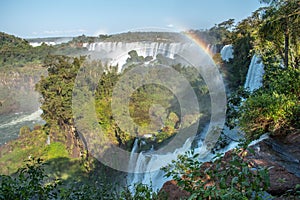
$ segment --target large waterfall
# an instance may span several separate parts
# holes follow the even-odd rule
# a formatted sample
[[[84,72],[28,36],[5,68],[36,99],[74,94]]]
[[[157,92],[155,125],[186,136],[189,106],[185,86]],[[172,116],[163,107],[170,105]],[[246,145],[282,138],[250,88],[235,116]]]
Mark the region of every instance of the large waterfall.
[[[146,173],[134,173],[128,174],[127,179],[127,183],[132,189],[135,184],[141,183],[153,187],[151,188],[155,191],[159,190],[166,181],[171,179],[164,177],[164,172],[159,168],[164,167],[166,163],[170,163],[174,160],[176,160],[178,155],[183,154],[191,149],[192,143],[194,138],[188,138],[183,145],[183,146],[175,150],[174,152],[160,155],[152,154],[152,151],[144,152],[139,153],[137,157],[135,156],[130,156],[129,167],[134,167],[134,172],[140,172],[144,171]],[[204,162],[211,160],[215,155],[209,152],[203,142],[203,138],[200,137],[207,131],[207,126],[202,132],[199,137],[197,143],[198,147],[193,150],[199,154],[199,159]],[[233,148],[237,146],[238,143],[233,141],[227,146],[223,149],[219,150],[218,154],[219,153],[224,153]],[[138,139],[136,139],[131,152],[136,152],[138,148]],[[236,132],[231,132],[226,128],[225,132],[233,137],[235,137]]]
[[[156,58],[157,55],[160,54],[172,59],[174,59],[175,55],[183,51],[187,46],[193,44],[185,43],[174,43],[152,42],[97,42],[95,43],[84,43],[82,47],[86,47],[89,51],[94,52],[99,52],[102,57],[112,59],[112,64],[117,65],[121,67],[125,64],[127,59],[130,56],[126,53],[134,49],[138,54],[139,56]]]
[[[179,53],[183,48],[185,44],[181,43],[170,43],[148,42],[98,42],[96,43],[84,43],[82,47],[86,47],[89,51],[96,51],[105,53],[109,55],[110,54],[117,54],[120,52],[128,52],[132,50],[136,50],[139,55],[145,57],[150,56],[154,57],[159,54],[161,54],[167,57],[174,58],[174,53]]]
[[[193,48],[198,45],[189,41],[173,42],[159,42],[143,41],[141,42],[101,42],[87,43],[83,43],[82,46],[88,49],[88,51],[92,52],[92,58],[102,59],[105,60],[109,60],[111,64],[119,66],[119,71],[121,71],[123,66],[126,62],[127,58],[129,58],[128,51],[135,50],[139,56],[143,56],[144,58],[149,57],[156,59],[156,56],[160,54],[171,59],[176,58],[176,55],[180,55],[185,53],[186,49]],[[216,45],[208,44],[205,50],[213,54],[217,53],[217,49]]]

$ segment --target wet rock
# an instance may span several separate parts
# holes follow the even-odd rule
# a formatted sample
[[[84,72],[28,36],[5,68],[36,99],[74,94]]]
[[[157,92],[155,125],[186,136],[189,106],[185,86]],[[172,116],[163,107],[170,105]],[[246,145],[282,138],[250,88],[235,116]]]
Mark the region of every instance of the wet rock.
[[[288,136],[284,138],[270,138],[260,142],[252,147],[255,151],[255,155],[250,156],[247,158],[251,160],[257,165],[266,167],[270,168],[269,172],[270,178],[270,186],[268,192],[273,195],[279,196],[290,190],[294,190],[297,184],[300,184],[300,165],[299,161],[300,157],[300,134],[295,133]]]

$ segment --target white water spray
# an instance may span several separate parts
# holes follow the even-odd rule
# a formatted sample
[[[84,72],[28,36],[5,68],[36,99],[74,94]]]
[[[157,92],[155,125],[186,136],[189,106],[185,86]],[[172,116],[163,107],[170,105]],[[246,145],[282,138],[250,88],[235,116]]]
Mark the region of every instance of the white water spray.
[[[0,125],[0,129],[1,128],[12,126],[23,122],[32,121],[42,121],[41,117],[39,116],[44,112],[40,109],[28,115],[23,116],[20,118],[18,118],[7,123]]]

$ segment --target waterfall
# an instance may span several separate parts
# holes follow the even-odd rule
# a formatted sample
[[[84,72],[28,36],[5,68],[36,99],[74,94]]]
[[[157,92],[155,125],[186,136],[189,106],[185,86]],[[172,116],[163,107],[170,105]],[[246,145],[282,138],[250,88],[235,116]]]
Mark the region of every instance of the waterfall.
[[[159,190],[165,182],[171,179],[164,177],[164,171],[160,170],[161,167],[163,167],[172,162],[172,160],[176,160],[178,155],[181,155],[190,150],[194,137],[187,139],[183,145],[183,146],[175,150],[174,152],[165,154],[157,154],[152,150],[144,152],[139,153],[137,157],[133,158],[133,152],[137,152],[137,145],[136,140],[131,152],[130,161],[129,166],[134,168],[134,173],[128,174],[127,179],[127,183],[132,193],[134,184],[141,183],[152,187],[153,191]],[[193,150],[199,154],[199,159],[202,163],[213,159],[215,154],[209,152],[206,147],[203,141],[206,133],[208,129],[208,125],[203,129],[202,133],[197,136],[197,147]],[[238,142],[233,141],[223,149],[219,150],[218,153],[224,153],[236,147]],[[232,138],[236,138],[237,132],[225,128],[226,134],[231,136]]]
[[[254,55],[251,60],[248,71],[245,83],[244,88],[250,90],[248,91],[252,92],[262,86],[262,82],[264,71],[264,66],[262,62],[260,57],[256,55]]]
[[[135,165],[137,158],[136,154],[138,149],[138,144],[139,140],[136,138],[134,142],[130,156],[128,170],[129,172],[131,168],[132,169]]]
[[[49,46],[53,46],[59,44],[55,42],[30,42],[29,44],[33,47],[42,46],[40,45],[45,44]]]
[[[221,49],[220,53],[223,60],[228,62],[230,58],[231,60],[233,57],[233,49],[232,45],[226,45]]]
[[[32,47],[42,46],[40,45],[45,44],[49,46],[52,46],[64,43],[66,43],[72,40],[74,38],[72,37],[62,37],[54,38],[48,37],[50,38],[40,38],[26,39],[29,41],[29,45],[34,46]]]
[[[145,57],[150,56],[155,59],[158,54],[161,54],[169,58],[174,59],[175,55],[180,53],[189,45],[194,45],[189,43],[177,42],[170,43],[158,42],[152,42],[144,41],[142,42],[104,42],[88,43],[84,43],[82,46],[86,48],[92,52],[101,52],[101,56],[105,58],[109,58],[114,59],[113,65],[117,65],[122,67],[126,63],[126,59],[130,56],[127,53],[123,56],[124,52],[128,52],[132,50],[136,50],[139,56]]]
[[[159,169],[177,158],[177,155],[182,154],[190,149],[192,142],[192,137],[186,140],[183,146],[177,149],[173,153],[161,154],[157,154],[152,150],[145,152],[138,153],[138,157],[134,160],[131,159],[133,157],[130,157],[130,162],[129,165],[134,168],[134,173],[128,175],[127,182],[131,189],[136,183],[140,183],[145,184],[151,186],[154,191],[160,189],[164,182],[170,180],[164,177],[164,172]],[[131,153],[136,150],[134,145]]]
[[[212,44],[208,44],[206,48],[206,50],[210,52],[212,54],[216,54],[217,52],[217,46],[213,44],[212,46]]]
[[[264,71],[264,66],[259,56],[255,54],[252,58],[251,60],[247,74],[245,83],[244,88],[250,90],[248,91],[252,92],[262,86],[262,82]],[[229,61],[229,59],[233,58],[233,49],[232,45],[225,45],[221,50],[220,54],[221,54],[222,59],[225,61]]]

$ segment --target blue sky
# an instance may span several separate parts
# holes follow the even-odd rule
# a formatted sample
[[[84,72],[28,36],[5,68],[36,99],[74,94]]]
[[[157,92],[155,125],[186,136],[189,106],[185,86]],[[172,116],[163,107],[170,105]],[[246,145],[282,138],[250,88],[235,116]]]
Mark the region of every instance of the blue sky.
[[[110,34],[129,31],[133,31],[137,29],[151,28],[170,28],[174,30],[195,29],[204,29],[209,28],[216,24],[231,18],[239,21],[251,15],[251,13],[261,6],[258,0],[0,0],[0,31],[26,38],[34,37],[73,36],[85,34],[86,35]]]

